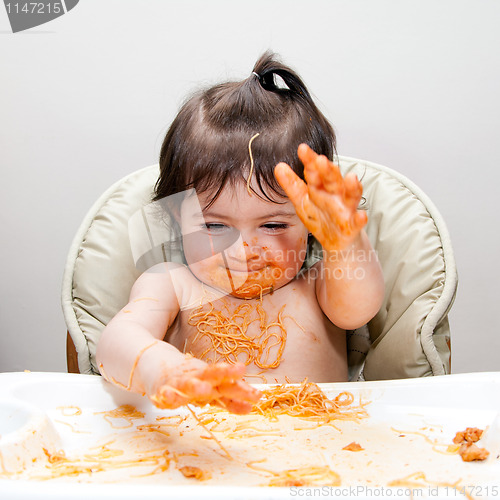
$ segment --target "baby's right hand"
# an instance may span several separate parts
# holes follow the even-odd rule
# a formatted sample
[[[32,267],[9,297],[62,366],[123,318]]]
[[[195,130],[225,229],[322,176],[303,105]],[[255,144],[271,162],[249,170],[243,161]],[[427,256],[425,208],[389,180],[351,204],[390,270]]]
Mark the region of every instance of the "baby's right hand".
[[[196,358],[187,358],[183,363],[175,367],[170,375],[162,377],[152,384],[151,391],[147,391],[150,399],[158,407],[164,409],[171,409],[188,404],[204,405],[209,403],[221,406],[231,412],[239,414],[244,414],[250,412],[254,403],[260,399],[262,393],[242,380],[245,373],[245,367],[241,362],[234,365],[224,363],[208,364]]]
[[[286,163],[279,163],[275,169],[275,177],[294,205],[297,214],[307,228],[316,238],[326,251],[337,251],[348,247],[358,238],[361,231],[367,222],[366,212],[357,209],[361,200],[363,189],[361,183],[354,174],[350,173],[343,177],[338,166],[323,155],[317,155],[307,144],[301,144],[298,149],[298,155],[304,166],[305,183]]]

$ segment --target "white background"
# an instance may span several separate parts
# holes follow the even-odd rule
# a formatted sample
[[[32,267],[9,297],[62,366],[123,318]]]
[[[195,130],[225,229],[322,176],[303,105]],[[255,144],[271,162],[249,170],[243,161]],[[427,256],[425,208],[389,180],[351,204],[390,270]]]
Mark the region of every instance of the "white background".
[[[338,153],[383,164],[408,176],[431,197],[447,223],[453,241],[460,278],[457,299],[450,315],[454,373],[500,370],[497,354],[500,350],[497,321],[500,304],[498,248],[500,240],[497,215],[499,170],[500,89],[500,2],[493,0],[355,0],[261,1],[82,0],[72,11],[53,22],[13,35],[4,8],[0,5],[0,181],[1,229],[0,371],[32,370],[65,372],[65,326],[60,305],[61,277],[71,240],[87,210],[108,186],[133,170],[156,163],[163,135],[186,95],[200,86],[249,75],[259,54],[270,48],[300,73],[338,133]]]

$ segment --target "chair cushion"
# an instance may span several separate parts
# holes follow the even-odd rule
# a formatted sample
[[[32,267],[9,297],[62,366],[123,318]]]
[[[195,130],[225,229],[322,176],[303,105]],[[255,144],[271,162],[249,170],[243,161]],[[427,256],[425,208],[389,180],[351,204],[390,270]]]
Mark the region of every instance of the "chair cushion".
[[[382,266],[386,288],[384,300],[380,311],[368,325],[370,344],[366,352],[362,376],[366,380],[393,379],[450,373],[450,332],[447,315],[455,297],[457,282],[455,262],[448,232],[438,211],[426,195],[412,182],[400,174],[386,167],[369,162],[344,157],[339,161],[344,175],[348,172],[355,172],[363,183],[365,203],[369,221],[366,230]]]
[[[139,209],[151,201],[152,189],[159,173],[158,166],[151,166],[137,171],[120,180],[103,193],[91,208],[84,219],[73,241],[69,252],[63,279],[62,301],[63,311],[68,329],[77,350],[80,373],[99,373],[95,358],[97,344],[101,331],[110,320],[127,302],[132,285],[141,273],[134,265],[128,228],[128,222]]]
[[[407,179],[386,167],[350,158],[339,157],[342,172],[355,171],[363,183],[369,220],[367,232],[382,265],[386,286],[385,298],[381,310],[365,329],[349,333],[349,361],[352,378],[364,378],[368,380],[415,377],[448,373],[450,368],[449,330],[447,315],[455,294],[457,280],[454,261],[448,234],[439,214],[428,198]],[[65,319],[78,354],[80,373],[98,373],[95,357],[97,343],[102,329],[127,302],[131,287],[140,274],[149,267],[164,260],[182,262],[182,253],[176,244],[174,232],[169,230],[170,219],[158,215],[155,205],[150,203],[154,184],[159,174],[158,166],[154,165],[130,174],[113,185],[97,200],[84,219],[74,239],[68,255],[63,281],[62,302]],[[320,248],[308,257],[310,265],[320,257]]]

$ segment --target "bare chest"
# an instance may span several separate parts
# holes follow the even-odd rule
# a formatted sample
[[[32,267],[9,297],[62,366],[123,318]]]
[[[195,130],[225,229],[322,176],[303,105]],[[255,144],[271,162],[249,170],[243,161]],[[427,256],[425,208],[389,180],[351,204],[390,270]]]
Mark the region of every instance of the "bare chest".
[[[225,297],[181,312],[167,334],[167,340],[183,352],[191,354],[210,363],[221,362],[235,363],[241,362],[247,365],[247,373],[255,378],[254,382],[273,382],[286,377],[292,379],[310,374],[311,369],[321,372],[329,352],[338,350],[335,339],[340,331],[329,322],[320,309],[313,291],[299,283],[288,285],[282,289],[258,299],[244,300],[231,297]]]

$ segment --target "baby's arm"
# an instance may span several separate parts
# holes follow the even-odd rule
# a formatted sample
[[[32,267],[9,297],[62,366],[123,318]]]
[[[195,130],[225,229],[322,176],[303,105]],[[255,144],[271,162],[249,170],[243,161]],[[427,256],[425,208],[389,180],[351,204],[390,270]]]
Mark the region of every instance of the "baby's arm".
[[[366,213],[357,209],[362,195],[362,185],[354,174],[349,174],[343,178],[338,167],[322,155],[318,155],[303,143],[298,150],[299,157],[304,165],[304,174],[307,184],[296,175],[287,164],[281,163],[276,166],[275,173],[277,179],[294,205],[298,215],[309,230],[323,246],[324,253],[323,260],[318,264],[319,276],[316,285],[318,301],[323,311],[335,325],[344,329],[355,329],[367,323],[377,312],[381,305],[384,293],[384,286],[381,268],[375,253],[363,229],[367,221]]]
[[[174,408],[187,403],[213,403],[221,405],[236,413],[247,413],[260,396],[260,392],[242,381],[244,374],[244,365],[240,364],[232,365],[221,363],[209,365],[203,361],[182,353],[173,346],[162,340],[169,326],[173,323],[180,309],[168,264],[160,264],[142,275],[133,286],[128,304],[111,320],[102,333],[97,349],[97,362],[102,375],[111,382],[128,390],[145,394],[160,408]]]

